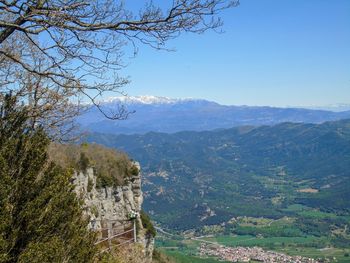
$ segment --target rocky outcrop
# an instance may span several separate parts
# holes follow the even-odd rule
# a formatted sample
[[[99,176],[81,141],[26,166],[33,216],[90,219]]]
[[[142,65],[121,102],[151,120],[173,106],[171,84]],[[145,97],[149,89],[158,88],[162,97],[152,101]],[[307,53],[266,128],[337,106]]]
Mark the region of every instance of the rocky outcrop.
[[[145,262],[151,262],[154,245],[154,239],[152,236],[148,235],[146,229],[143,228],[141,218],[140,216],[143,199],[141,188],[141,174],[133,175],[129,178],[127,178],[123,186],[107,187],[97,188],[96,183],[97,177],[96,177],[92,168],[88,168],[85,172],[75,172],[74,179],[75,189],[78,195],[85,200],[85,211],[90,217],[90,222],[89,227],[94,231],[104,230],[109,233],[113,230],[115,234],[116,226],[134,225],[135,221],[136,234],[135,238],[137,243],[141,244],[145,258]],[[135,163],[139,170],[140,170],[138,163]]]

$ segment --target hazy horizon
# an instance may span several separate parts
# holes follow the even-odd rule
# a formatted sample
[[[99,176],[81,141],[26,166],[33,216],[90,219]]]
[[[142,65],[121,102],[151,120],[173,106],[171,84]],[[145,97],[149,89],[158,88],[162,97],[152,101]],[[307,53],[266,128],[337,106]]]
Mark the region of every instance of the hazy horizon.
[[[200,97],[174,97],[162,96],[158,96],[147,94],[138,95],[134,96],[130,95],[122,96],[111,96],[107,97],[102,100],[103,102],[107,102],[118,98],[124,101],[131,100],[135,98],[142,100],[142,98],[147,98],[177,100],[204,100],[217,103],[221,105],[230,106],[242,106],[257,107],[261,107],[268,106],[266,107],[288,108],[296,108],[317,109],[321,110],[340,111],[346,111],[350,110],[350,103],[344,103],[340,102],[338,103],[334,103],[314,105],[278,105],[256,104],[237,104],[221,103],[217,101],[211,99]]]
[[[288,105],[305,106],[322,106],[332,104],[350,104],[350,69],[348,63],[350,59],[350,15],[350,1],[340,0],[331,2],[314,0],[280,1],[269,0],[265,1],[242,0],[239,6],[223,12],[222,17],[224,22],[223,35],[210,31],[202,35],[186,34],[168,43],[167,48],[175,48],[176,52],[159,51],[140,45],[137,56],[126,61],[127,67],[119,73],[129,76],[132,82],[123,90],[130,95],[148,94],[171,97],[198,97],[215,101],[221,104],[288,106]]]

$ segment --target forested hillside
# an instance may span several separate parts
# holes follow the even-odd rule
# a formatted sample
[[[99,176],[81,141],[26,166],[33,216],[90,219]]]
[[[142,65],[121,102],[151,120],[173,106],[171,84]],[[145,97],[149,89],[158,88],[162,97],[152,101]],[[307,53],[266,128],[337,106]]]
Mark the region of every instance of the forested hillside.
[[[288,215],[295,215],[299,213],[290,208],[295,204],[302,205],[308,209],[335,213],[339,215],[348,215],[350,208],[350,196],[348,187],[350,183],[350,119],[320,124],[305,124],[285,123],[274,126],[250,127],[243,127],[205,132],[182,132],[174,134],[150,133],[143,135],[121,135],[91,134],[88,140],[124,150],[140,162],[144,172],[145,207],[156,220],[172,228],[185,229],[224,222],[233,217],[242,216],[278,218]]]

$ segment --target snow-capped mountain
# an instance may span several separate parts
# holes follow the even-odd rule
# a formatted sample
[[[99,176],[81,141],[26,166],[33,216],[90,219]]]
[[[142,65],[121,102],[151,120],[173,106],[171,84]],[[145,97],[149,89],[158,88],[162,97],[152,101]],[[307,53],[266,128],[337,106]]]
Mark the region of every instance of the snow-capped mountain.
[[[179,99],[175,99],[167,97],[157,96],[146,95],[142,96],[124,96],[110,97],[102,101],[103,104],[114,103],[135,104],[173,104],[177,103],[190,101],[196,99],[189,98]]]
[[[339,103],[337,104],[332,104],[321,106],[311,106],[307,107],[308,109],[323,110],[332,111],[336,112],[349,111],[350,109],[350,104],[343,103]]]
[[[106,112],[115,110],[122,105],[130,112],[135,112],[130,114],[127,120],[119,121],[114,121],[107,119],[96,109],[92,108],[77,119],[83,128],[93,132],[120,134],[146,133],[151,131],[172,133],[182,131],[196,131],[211,130],[221,128],[230,128],[235,126],[250,125],[272,125],[277,123],[286,122],[318,123],[343,119],[350,118],[350,111],[340,112],[336,112],[321,110],[315,110],[299,108],[286,108],[246,106],[227,106],[218,104],[218,103],[201,99],[174,99],[165,97],[147,96],[140,96],[136,97],[118,97],[110,98],[101,102],[102,106]]]

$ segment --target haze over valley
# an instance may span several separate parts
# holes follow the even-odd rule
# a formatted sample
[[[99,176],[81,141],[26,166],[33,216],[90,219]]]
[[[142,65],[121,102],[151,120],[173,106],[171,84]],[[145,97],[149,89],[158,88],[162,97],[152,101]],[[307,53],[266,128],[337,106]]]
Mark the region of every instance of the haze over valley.
[[[350,50],[350,0],[168,0],[127,1],[123,0],[0,0],[0,263],[296,263],[350,263],[350,77],[349,72]]]
[[[78,118],[78,122],[81,124],[82,128],[94,132],[114,134],[132,134],[136,133],[143,134],[149,132],[159,132],[172,133],[182,131],[197,131],[212,130],[220,128],[231,128],[235,126],[250,125],[271,125],[284,122],[319,123],[343,119],[350,118],[350,110],[338,112],[322,110],[316,110],[300,108],[283,108],[264,106],[235,106],[221,105],[215,102],[201,99],[173,99],[165,97],[149,96],[139,96],[135,97],[117,97],[106,100],[101,103],[101,107],[108,112],[112,112],[123,106],[130,114],[126,120],[116,122],[103,118],[100,112],[97,108],[92,108]]]
[[[144,207],[161,229],[179,235],[175,239],[161,234],[158,240],[160,246],[183,246],[185,255],[197,247],[196,241],[187,241],[194,236],[208,236],[208,240],[217,244],[254,245],[289,253],[294,249],[306,249],[302,254],[315,258],[329,258],[331,252],[339,258],[343,258],[350,243],[349,223],[350,217],[349,189],[350,181],[350,111],[339,112],[294,108],[234,106],[224,106],[210,101],[191,99],[176,100],[160,97],[136,97],[123,102],[127,107],[136,111],[128,120],[120,122],[116,125],[106,120],[99,122],[92,111],[83,116],[82,121],[91,131],[87,138],[88,142],[101,144],[124,151],[140,162],[143,175]],[[107,108],[118,105],[121,101],[115,99],[106,103]],[[327,252],[316,252],[328,247],[335,247]],[[209,247],[203,253],[215,253]]]

